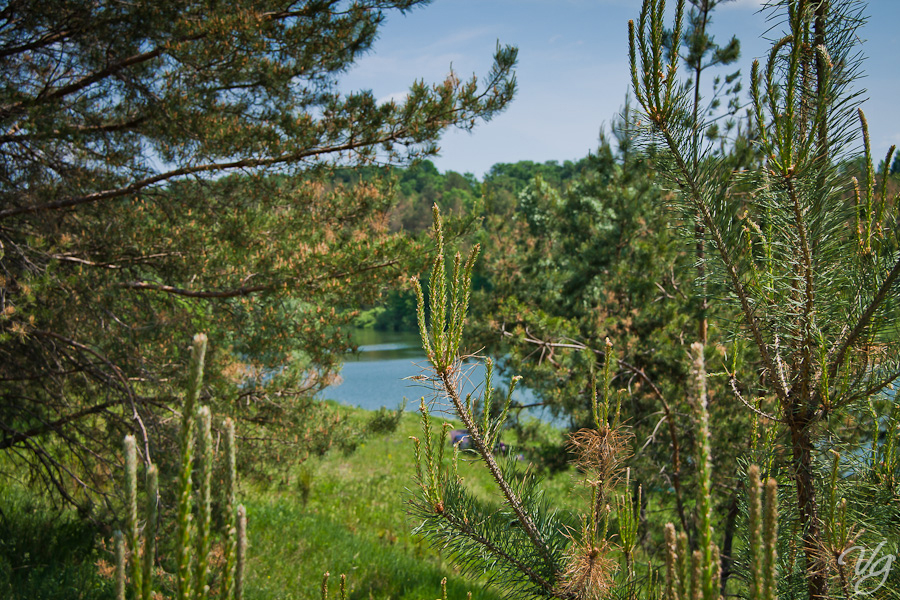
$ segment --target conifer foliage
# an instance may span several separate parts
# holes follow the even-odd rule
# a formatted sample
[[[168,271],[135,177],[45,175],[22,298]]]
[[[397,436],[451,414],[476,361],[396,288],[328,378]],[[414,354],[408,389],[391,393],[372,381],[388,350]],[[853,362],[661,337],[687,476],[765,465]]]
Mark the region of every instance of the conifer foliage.
[[[708,316],[739,315],[729,326],[734,343],[718,380],[726,379],[731,411],[746,410],[751,426],[742,442],[751,451],[735,465],[713,452],[716,429],[710,423],[707,362],[712,354],[702,342],[691,344],[691,407],[694,413],[695,455],[689,459],[697,474],[692,531],[678,532],[666,515],[642,515],[640,497],[662,512],[657,492],[630,489],[626,430],[621,427],[618,398],[609,391],[610,372],[621,367],[608,343],[598,393],[593,394],[593,427],[573,434],[571,448],[592,498],[581,515],[566,516],[544,506],[532,474],[493,454],[492,442],[508,413],[509,404],[492,402],[491,363],[481,397],[460,397],[455,381],[464,367],[460,347],[475,249],[466,263],[458,256],[449,270],[440,255],[435,259],[429,291],[431,321],[426,325],[423,295],[418,290],[421,333],[438,399],[469,429],[478,457],[498,483],[499,506],[476,501],[443,455],[443,436],[434,436],[429,407],[422,402],[424,439],[416,441],[418,494],[413,502],[422,533],[470,570],[487,574],[517,597],[592,598],[609,597],[714,600],[730,596],[772,600],[898,596],[900,574],[892,567],[900,531],[897,442],[900,412],[890,386],[900,375],[898,197],[888,195],[885,179],[876,180],[865,121],[853,83],[861,71],[855,46],[863,6],[851,0],[787,0],[767,5],[787,30],[775,41],[764,65],[753,64],[749,115],[761,162],[740,169],[723,153],[721,140],[697,136],[710,125],[694,110],[693,89],[679,80],[679,55],[685,1],[676,2],[674,27],[666,32],[664,0],[645,0],[638,22],[629,22],[632,80],[637,105],[631,130],[672,192],[671,202],[681,211],[674,221],[697,224],[688,237],[692,244],[702,237],[705,276],[726,290],[714,300],[733,304]],[[713,469],[740,475],[735,482],[738,539],[725,557],[714,536],[722,523],[713,510]],[[864,176],[857,180],[846,164],[864,163]],[[439,220],[435,218],[439,252],[443,248]]]
[[[456,561],[471,574],[487,574],[492,582],[512,596],[596,600],[612,590],[621,548],[613,540],[610,524],[613,504],[618,506],[619,534],[628,577],[635,576],[629,562],[635,547],[636,511],[630,495],[615,496],[623,475],[627,441],[619,420],[620,410],[609,387],[614,352],[607,350],[602,397],[594,393],[593,408],[594,427],[581,430],[570,439],[589,492],[583,515],[561,515],[544,501],[536,476],[506,457],[495,455],[496,442],[508,416],[515,379],[498,413],[493,413],[493,363],[488,358],[482,396],[460,396],[459,383],[465,364],[459,350],[469,303],[472,270],[479,248],[475,246],[464,263],[458,252],[450,269],[445,264],[441,214],[434,208],[437,249],[429,286],[430,323],[426,321],[424,294],[415,281],[421,339],[430,364],[430,374],[421,377],[434,383],[440,408],[462,419],[478,457],[495,481],[502,504],[498,507],[478,499],[465,486],[457,471],[460,448],[454,445],[452,459],[445,461],[444,452],[449,425],[445,423],[439,432],[433,432],[431,409],[422,398],[422,438],[414,438],[418,490],[412,502],[414,515],[422,521],[418,528],[435,546],[449,550]]]
[[[900,373],[897,315],[900,240],[897,236],[897,198],[888,198],[884,186],[876,186],[866,123],[853,82],[861,75],[857,30],[862,22],[862,4],[849,0],[785,0],[767,5],[785,29],[773,45],[764,64],[753,62],[750,113],[763,162],[759,167],[733,172],[710,145],[697,147],[695,134],[705,126],[691,117],[689,94],[679,82],[678,60],[665,50],[662,0],[646,0],[637,23],[629,22],[631,72],[644,142],[657,159],[658,168],[678,192],[678,203],[685,215],[695,215],[711,249],[706,264],[727,287],[743,320],[737,335],[748,340],[760,358],[758,381],[730,380],[736,402],[763,417],[775,434],[785,436],[785,454],[772,447],[772,469],[790,485],[793,500],[792,527],[805,560],[790,577],[804,581],[808,599],[828,597],[845,574],[839,557],[844,548],[824,543],[828,532],[840,527],[823,499],[835,495],[835,486],[855,484],[858,518],[865,520],[897,502],[893,486],[886,495],[865,486],[896,470],[896,462],[875,467],[882,442],[889,448],[896,435],[892,395],[885,401],[877,397]],[[870,443],[871,465],[862,465],[846,477],[828,479],[829,453],[857,440],[873,417],[876,424]],[[854,158],[861,138],[867,181],[859,183],[840,163]],[[677,2],[672,46],[678,48],[685,2]],[[894,527],[883,521],[869,529],[888,539]]]
[[[219,413],[250,417],[290,448],[304,445],[293,420],[300,398],[324,386],[350,343],[334,331],[339,318],[334,310],[351,294],[370,302],[386,282],[401,276],[410,243],[387,230],[389,199],[376,184],[336,185],[321,178],[329,166],[377,162],[399,163],[434,153],[440,133],[453,125],[467,129],[503,110],[514,92],[515,48],[498,48],[493,68],[482,82],[453,75],[432,86],[417,81],[403,101],[378,103],[371,92],[340,93],[338,77],[373,46],[379,26],[390,11],[407,11],[427,2],[414,0],[238,1],[177,0],[129,2],[7,1],[0,11],[0,240],[0,449],[28,465],[46,487],[87,511],[109,474],[116,441],[132,432],[145,459],[165,447],[159,419],[176,396],[188,352],[176,342],[201,329],[224,341],[210,358]],[[266,385],[275,383],[283,394],[266,394]]]

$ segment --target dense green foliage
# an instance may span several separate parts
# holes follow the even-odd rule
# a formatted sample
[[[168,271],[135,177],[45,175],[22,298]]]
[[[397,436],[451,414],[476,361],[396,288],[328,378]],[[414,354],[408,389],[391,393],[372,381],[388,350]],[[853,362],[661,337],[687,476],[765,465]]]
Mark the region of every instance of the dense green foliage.
[[[404,231],[408,233],[424,233],[430,228],[432,207],[436,206],[455,223],[453,236],[468,244],[473,240],[482,240],[492,230],[496,239],[506,234],[506,221],[517,214],[518,195],[538,176],[555,188],[563,187],[595,161],[590,157],[578,161],[535,163],[531,161],[495,164],[480,182],[470,174],[461,174],[451,171],[440,173],[429,160],[425,160],[404,169],[390,169],[368,168],[360,170],[340,170],[335,173],[337,181],[348,184],[380,178],[390,181],[394,202],[386,216],[391,231]],[[416,330],[413,294],[403,286],[391,290],[374,304],[365,303],[365,298],[357,298],[353,309],[363,308],[353,321],[354,327],[410,331]],[[476,286],[492,286],[494,277],[481,269],[476,276]]]
[[[466,495],[464,482],[441,464],[442,436],[433,437],[425,408],[422,442],[416,441],[418,494],[415,507],[428,538],[452,548],[462,568],[487,571],[514,594],[548,598],[655,597],[654,577],[638,582],[633,573],[658,566],[659,519],[681,520],[685,541],[667,526],[665,593],[670,598],[716,599],[729,592],[756,598],[849,598],[854,592],[896,596],[899,576],[891,570],[897,535],[898,410],[888,387],[898,376],[897,281],[899,274],[896,202],[885,171],[877,182],[865,122],[852,85],[860,70],[854,48],[861,7],[855,2],[775,2],[786,31],[762,68],[754,64],[749,117],[730,144],[711,132],[709,114],[698,109],[695,84],[703,67],[705,2],[692,2],[686,60],[695,81],[678,80],[684,1],[677,4],[675,29],[665,32],[663,2],[646,0],[638,22],[630,24],[633,82],[638,108],[625,122],[626,137],[637,135],[641,156],[650,158],[657,175],[643,204],[623,178],[617,181],[601,168],[560,189],[535,178],[520,194],[505,235],[484,234],[491,270],[486,332],[507,337],[508,361],[532,377],[543,400],[558,403],[585,428],[570,440],[594,495],[581,532],[566,532],[527,475],[500,468],[491,444],[510,407],[501,402],[493,409],[490,376],[480,398],[461,398],[455,384],[472,267],[435,261],[429,286],[431,314],[426,328],[424,300],[418,301],[423,343],[433,370],[431,377],[471,433],[478,454],[496,482],[502,509],[484,509]],[[657,433],[667,420],[674,429],[678,404],[694,412],[687,420],[695,440],[688,458],[697,477],[694,490],[682,496],[673,477],[678,506],[633,527],[632,488],[614,510],[619,524],[615,536],[608,529],[620,462],[640,468],[641,453],[661,442]],[[598,412],[596,356],[605,359],[603,388],[619,378],[633,383],[620,394],[622,415],[634,425],[623,435],[606,391]],[[688,380],[669,351],[678,345],[652,336],[674,324],[682,345],[692,343],[691,393],[679,403],[679,382]],[[634,291],[655,284],[672,312],[643,298],[630,313],[615,313],[628,302],[615,289]],[[632,210],[647,222],[654,255],[645,263],[628,229]],[[625,344],[625,360],[611,358],[614,344],[600,340],[605,329],[621,334],[635,324],[637,351]],[[713,469],[731,500],[727,513],[714,512]],[[644,370],[642,352],[675,366],[668,374]],[[654,409],[638,402],[646,394],[665,407],[654,428],[643,425]],[[666,254],[667,230],[683,230],[689,243]],[[678,434],[666,439],[674,455],[659,473],[677,475]],[[763,466],[752,470],[749,502],[743,490],[748,459]],[[655,269],[669,264],[680,274],[668,280]],[[768,479],[766,509],[762,510],[760,474]],[[638,174],[626,148],[618,162]],[[651,395],[635,383],[664,382]],[[722,63],[734,52],[708,47]],[[683,299],[665,291],[669,280],[683,291]],[[597,180],[614,183],[612,190],[587,186]],[[853,143],[861,138],[864,150],[853,159]],[[784,491],[780,510],[774,498],[775,485]],[[494,417],[475,418],[479,403]],[[652,483],[643,489],[649,497],[662,487]],[[517,522],[517,531],[498,526],[498,522]],[[626,455],[633,434],[635,459]],[[707,361],[719,372],[708,376]]]
[[[200,1],[157,6],[62,3],[45,15],[16,2],[0,14],[0,60],[10,75],[0,93],[0,156],[0,451],[0,472],[22,474],[92,517],[122,508],[112,496],[117,441],[129,431],[124,537],[133,549],[141,538],[135,488],[136,457],[158,464],[165,482],[160,507],[176,510],[178,544],[163,544],[161,565],[181,581],[214,582],[201,558],[220,554],[228,574],[237,548],[209,530],[234,527],[233,492],[210,499],[210,472],[213,433],[201,418],[201,462],[190,461],[192,404],[201,400],[242,423],[241,466],[260,476],[247,490],[252,540],[247,597],[315,597],[323,570],[348,571],[350,598],[434,594],[449,571],[451,597],[465,594],[465,575],[494,584],[480,593],[579,600],[606,597],[692,599],[849,597],[861,590],[897,598],[900,571],[859,572],[864,549],[874,569],[898,553],[898,427],[900,412],[888,387],[899,375],[897,164],[890,152],[876,171],[854,81],[862,72],[853,48],[862,8],[855,1],[785,0],[769,6],[786,35],[751,76],[749,113],[738,115],[740,80],[735,73],[715,80],[710,100],[699,94],[709,68],[733,63],[740,44],[716,45],[709,28],[716,0],[677,2],[675,26],[666,30],[661,0],[648,0],[630,33],[634,99],[591,155],[577,162],[499,164],[480,181],[470,174],[441,173],[427,159],[399,169],[372,165],[427,156],[441,128],[495,115],[512,97],[514,50],[502,49],[483,89],[451,77],[436,87],[415,86],[405,103],[376,105],[370,94],[337,95],[336,77],[370,46],[386,9],[407,10],[416,2],[303,2],[279,11],[247,2],[217,19],[195,19],[210,8]],[[363,418],[310,398],[326,386],[350,344],[341,324],[409,330],[417,323],[432,370],[424,374],[459,421],[439,427],[423,402],[412,504],[397,500],[412,461],[394,462],[415,425],[400,411],[383,410]],[[61,517],[16,485],[0,494],[0,524],[9,536],[34,536],[0,545],[0,591],[27,589],[29,596],[109,595],[113,585],[90,574],[110,553],[91,544],[98,532]],[[567,441],[504,457],[499,442],[535,443],[512,401],[490,379],[497,373],[522,375],[535,398],[575,431]],[[186,349],[172,341],[199,327],[217,336],[206,384],[181,401]],[[437,232],[432,276],[415,295],[397,285],[423,269],[433,206],[458,218]],[[479,351],[499,358],[475,397],[458,394],[463,359]],[[448,447],[443,435],[451,426],[469,429],[477,461]],[[153,561],[130,556],[134,588],[151,586]],[[536,475],[542,466],[563,467],[575,459],[576,493],[567,475],[550,474],[550,493]],[[436,554],[408,532],[407,505]],[[444,239],[470,256],[444,265]],[[149,515],[142,539],[152,549],[155,517]],[[204,597],[203,585],[185,586],[181,595]],[[192,476],[205,492],[191,498]]]
[[[208,384],[218,414],[230,414],[245,422],[248,437],[277,442],[278,451],[302,457],[317,426],[327,428],[327,420],[304,408],[311,393],[325,386],[349,343],[336,329],[347,317],[333,309],[349,297],[370,302],[415,259],[415,249],[405,237],[392,233],[386,218],[390,197],[376,180],[343,187],[327,179],[331,167],[381,162],[400,163],[435,153],[437,137],[449,126],[469,128],[503,110],[514,92],[515,49],[498,47],[495,63],[482,84],[451,75],[433,87],[415,82],[404,101],[377,104],[371,92],[338,93],[337,80],[373,43],[387,11],[413,9],[415,0],[242,1],[222,6],[205,0],[127,3],[74,1],[8,3],[0,13],[0,63],[5,76],[0,91],[0,396],[0,450],[14,458],[9,464],[30,468],[38,483],[87,510],[107,492],[112,449],[127,432],[135,433],[143,460],[172,456],[168,418],[175,407],[187,357],[182,341],[199,329],[216,340]]]

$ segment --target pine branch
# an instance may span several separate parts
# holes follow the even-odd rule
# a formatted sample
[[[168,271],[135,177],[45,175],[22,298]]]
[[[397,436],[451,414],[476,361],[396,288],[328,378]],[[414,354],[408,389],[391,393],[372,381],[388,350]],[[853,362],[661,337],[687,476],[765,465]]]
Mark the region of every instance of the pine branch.
[[[537,549],[548,568],[554,571],[558,569],[556,562],[550,554],[546,543],[531,518],[525,511],[520,500],[513,491],[503,476],[490,448],[486,446],[483,438],[469,411],[467,411],[460,398],[456,387],[451,380],[449,370],[438,373],[445,390],[468,431],[476,448],[494,479],[500,488],[503,495],[532,544]]]
[[[247,168],[263,167],[298,162],[308,159],[330,154],[335,154],[392,142],[399,142],[411,135],[410,131],[405,128],[398,128],[386,134],[373,139],[350,140],[342,144],[312,148],[297,152],[265,158],[235,160],[226,162],[213,162],[174,169],[135,181],[125,186],[100,191],[85,195],[66,198],[52,202],[10,208],[0,211],[0,220],[17,215],[64,209],[121,197],[140,191],[155,184],[186,176]]]
[[[476,549],[463,550],[461,547],[457,553],[464,561],[469,554],[478,555],[478,550],[487,550],[490,554],[507,562],[517,571],[523,574],[536,586],[542,590],[547,596],[569,600],[574,600],[575,596],[556,588],[553,584],[532,568],[523,560],[506,551],[488,536],[478,532],[472,523],[476,522],[483,523],[483,519],[476,519],[475,515],[469,514],[471,510],[466,511],[466,517],[462,519],[452,513],[450,507],[456,504],[448,502],[445,509],[437,513],[437,517],[431,512],[427,512],[431,507],[421,507],[422,512],[430,518],[436,518],[443,520],[452,528],[452,532],[442,535],[446,543],[452,543],[459,546],[459,540],[453,540],[454,536],[462,536],[476,543]],[[513,542],[510,547],[516,547]],[[501,585],[505,583],[498,581]]]
[[[777,370],[762,333],[762,328],[751,305],[750,296],[739,276],[737,262],[733,259],[723,233],[714,219],[704,193],[680,153],[678,144],[665,124],[660,124],[660,129],[682,175],[687,183],[689,200],[697,207],[708,230],[712,236],[717,250],[728,275],[733,290],[738,297],[746,326],[748,327],[766,368],[775,383],[775,391],[784,406],[789,405],[788,392],[785,386],[777,377]]]
[[[846,354],[853,346],[869,325],[873,316],[888,297],[900,274],[900,260],[899,258],[852,329],[840,343],[828,369],[829,380],[833,380],[844,361]]]
[[[116,405],[120,405],[121,401],[115,400],[88,407],[56,420],[34,428],[21,432],[17,432],[5,426],[2,427],[12,434],[0,440],[0,450],[6,449],[35,437],[39,437],[53,431],[57,431],[64,425],[81,419],[87,416],[101,412]]]
[[[142,281],[119,282],[116,286],[141,291],[156,291],[178,296],[198,298],[231,298],[245,296],[265,292],[270,292],[282,289],[287,285],[287,281],[281,281],[269,284],[262,284],[254,286],[246,286],[221,290],[193,290],[173,286]],[[390,260],[352,270],[322,275],[297,284],[298,288],[322,281],[350,277],[374,270],[385,268],[399,264],[401,259]]]

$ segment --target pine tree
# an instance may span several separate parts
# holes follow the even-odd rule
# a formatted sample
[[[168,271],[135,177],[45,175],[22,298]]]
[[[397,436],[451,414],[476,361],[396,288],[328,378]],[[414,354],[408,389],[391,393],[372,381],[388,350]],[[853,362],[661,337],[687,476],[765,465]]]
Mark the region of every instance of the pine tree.
[[[409,11],[425,1],[350,0],[285,2],[241,0],[224,5],[206,0],[123,2],[52,1],[6,3],[0,11],[0,61],[5,78],[0,90],[0,383],[0,448],[28,465],[47,488],[86,509],[108,475],[116,441],[133,432],[144,462],[162,448],[160,416],[171,406],[188,354],[176,341],[197,330],[207,331],[218,341],[209,386],[218,387],[216,413],[250,417],[276,437],[303,435],[293,427],[304,399],[326,384],[350,342],[336,332],[339,308],[352,296],[371,301],[386,283],[401,277],[412,244],[384,227],[391,198],[375,181],[343,186],[329,181],[329,168],[375,162],[402,163],[434,153],[440,133],[453,125],[468,129],[502,110],[513,96],[515,48],[499,48],[484,85],[452,75],[432,86],[417,81],[403,102],[377,103],[371,92],[339,93],[337,79],[372,46],[388,11]],[[268,395],[266,384],[276,385],[285,393]]]
[[[698,160],[692,160],[695,126],[686,115],[691,102],[678,83],[678,63],[667,59],[663,41],[663,1],[646,0],[637,24],[629,23],[633,87],[641,109],[645,145],[657,156],[657,166],[678,192],[679,205],[688,214],[699,214],[713,253],[708,262],[728,288],[744,321],[736,334],[747,339],[759,354],[762,379],[755,383],[732,380],[737,402],[765,415],[771,425],[785,433],[789,455],[774,468],[791,482],[804,562],[801,571],[810,600],[828,596],[830,579],[837,571],[832,548],[823,550],[822,536],[835,524],[823,514],[823,495],[830,486],[820,474],[829,450],[849,441],[869,416],[861,410],[900,374],[895,284],[900,272],[894,198],[888,200],[884,187],[876,191],[865,117],[857,108],[860,94],[851,87],[860,73],[855,31],[862,21],[861,5],[852,1],[788,1],[775,3],[772,8],[782,11],[787,32],[773,47],[764,66],[754,63],[751,81],[752,117],[764,165],[732,175],[707,144]],[[859,184],[840,169],[840,161],[853,154],[858,139],[863,138],[867,181]],[[893,500],[867,494],[859,513],[871,515],[890,505]],[[677,47],[685,2],[678,2],[673,36]],[[752,191],[748,198],[733,194],[739,184]],[[878,451],[878,436],[873,436],[873,460]],[[756,397],[763,397],[764,411],[759,410]],[[866,469],[855,474],[866,480]]]

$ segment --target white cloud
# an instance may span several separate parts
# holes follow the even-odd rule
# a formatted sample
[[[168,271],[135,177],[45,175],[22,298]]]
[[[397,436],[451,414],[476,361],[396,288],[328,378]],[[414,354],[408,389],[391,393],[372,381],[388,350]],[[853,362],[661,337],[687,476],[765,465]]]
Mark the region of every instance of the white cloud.
[[[755,11],[759,10],[763,7],[767,0],[731,0],[723,3],[717,6],[718,9],[727,10],[751,10]]]
[[[408,95],[408,91],[402,91],[398,92],[394,92],[388,95],[379,98],[375,101],[379,105],[386,104],[393,101],[399,105],[403,103],[406,99]]]

